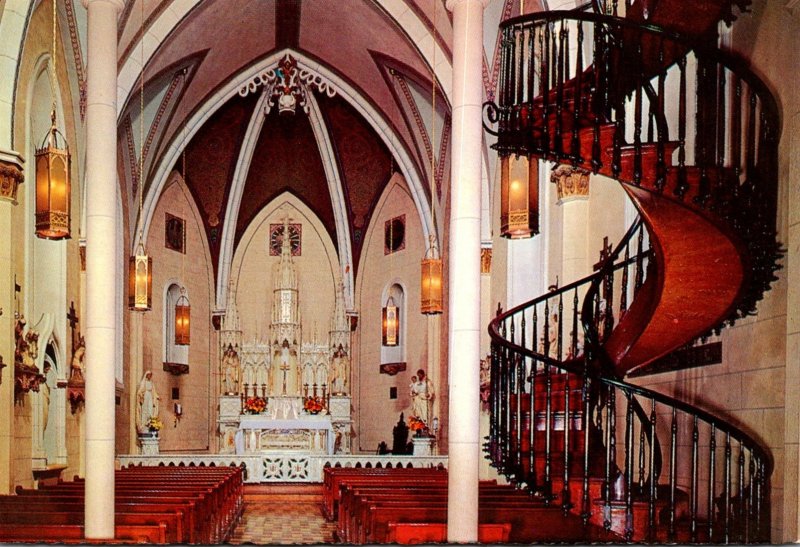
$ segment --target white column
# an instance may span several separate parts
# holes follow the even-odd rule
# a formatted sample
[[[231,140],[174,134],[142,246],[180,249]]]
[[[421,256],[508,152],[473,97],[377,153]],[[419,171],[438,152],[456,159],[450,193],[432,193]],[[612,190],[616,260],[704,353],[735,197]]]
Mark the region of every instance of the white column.
[[[478,491],[480,458],[479,407],[479,371],[481,328],[480,321],[480,286],[482,121],[481,112],[482,97],[483,11],[489,0],[447,0],[447,6],[453,13],[452,148],[450,241],[449,248],[449,423],[448,542],[461,543],[476,543],[478,538]]]
[[[14,468],[14,444],[15,440],[14,421],[14,353],[15,346],[14,333],[14,242],[16,241],[13,218],[18,186],[23,178],[23,159],[18,153],[0,148],[0,234],[4,234],[0,239],[0,356],[5,366],[0,372],[0,494],[11,494],[15,485]]]
[[[86,114],[86,273],[87,293],[86,316],[86,445],[85,537],[95,539],[114,538],[115,380],[116,306],[121,305],[116,299],[115,284],[124,282],[116,277],[115,260],[117,256],[116,239],[117,162],[116,143],[117,49],[117,15],[123,7],[123,0],[83,0],[88,9],[87,107]]]

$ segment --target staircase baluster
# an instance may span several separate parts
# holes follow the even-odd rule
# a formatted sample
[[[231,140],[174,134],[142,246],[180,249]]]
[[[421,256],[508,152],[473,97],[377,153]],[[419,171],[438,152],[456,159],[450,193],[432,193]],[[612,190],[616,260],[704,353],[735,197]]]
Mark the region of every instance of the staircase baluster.
[[[564,380],[564,445],[563,466],[562,511],[565,516],[569,513],[572,506],[570,496],[570,476],[569,465],[570,461],[569,457],[570,451],[570,379],[571,373],[564,373]]]
[[[655,528],[656,522],[656,510],[655,505],[657,492],[657,488],[658,477],[656,476],[655,461],[655,453],[656,447],[655,443],[656,435],[656,425],[657,419],[655,398],[651,398],[650,425],[650,431],[649,460],[648,464],[649,470],[648,520],[648,541],[654,541],[656,532]]]
[[[528,476],[525,475],[524,454],[522,451],[523,438],[525,429],[525,414],[523,406],[523,401],[525,389],[527,366],[526,366],[528,358],[523,355],[521,367],[519,371],[519,382],[518,407],[520,410],[520,425],[518,439],[519,452],[518,463],[521,480],[528,481]],[[527,332],[526,325],[525,310],[521,310],[521,326],[520,345],[523,349],[527,348]],[[522,481],[518,484],[521,488]]]
[[[679,72],[680,76],[679,89],[678,137],[679,144],[678,153],[678,182],[674,192],[675,195],[682,199],[688,188],[686,168],[686,125],[687,121],[686,106],[687,99],[686,94],[687,79],[686,78],[686,57],[681,57],[678,61]]]
[[[546,361],[545,366],[546,397],[545,426],[545,467],[544,490],[545,501],[548,505],[552,499],[551,462],[551,456],[552,410],[552,373],[550,364]]]
[[[551,27],[551,23],[547,22],[544,26],[541,63],[540,75],[542,94],[542,151],[546,157],[550,151],[549,122],[550,106],[549,108],[550,96],[550,85],[549,81],[550,69],[551,39],[550,41]]]
[[[575,359],[578,355],[578,312],[579,306],[578,291],[577,286],[573,292],[573,307],[572,320],[571,343],[570,355],[567,357],[570,359]]]
[[[566,44],[567,31],[565,23],[563,19],[560,26],[559,37],[558,59],[557,63],[558,69],[556,80],[557,89],[556,98],[555,143],[554,141],[556,155],[562,156],[564,152],[563,142],[564,96],[564,89],[567,78],[568,64],[568,48]]]
[[[583,43],[584,37],[582,21],[578,19],[577,24],[577,37],[576,64],[575,87],[573,101],[573,105],[574,115],[572,133],[571,152],[573,159],[573,165],[577,165],[584,162],[581,152],[581,145],[579,137],[579,133],[581,114],[581,108],[583,97]]]
[[[627,243],[625,248],[624,263],[620,291],[620,308],[619,319],[622,320],[627,310],[627,303],[629,276],[629,246]]]
[[[509,470],[507,464],[510,453],[510,424],[511,420],[510,389],[511,376],[510,349],[505,348],[505,357],[503,361],[502,382],[502,393],[501,402],[503,410],[502,415],[502,429],[503,439],[501,452],[503,459],[502,473],[508,474]]]
[[[608,395],[606,407],[606,430],[607,434],[606,453],[606,463],[604,487],[604,512],[603,525],[606,530],[611,530],[611,500],[612,496],[611,489],[612,473],[616,474],[616,417],[615,390],[614,386],[608,386]]]
[[[730,543],[730,513],[731,471],[731,457],[732,453],[731,448],[730,432],[726,432],[725,457],[724,479],[725,483],[722,495],[724,525],[723,536],[723,543]]]
[[[697,541],[697,521],[698,499],[698,443],[699,439],[698,420],[697,414],[693,418],[692,441],[692,457],[691,480],[691,495],[690,518],[690,528],[691,540],[693,543]]]
[[[614,179],[619,179],[621,171],[621,151],[625,138],[626,115],[625,108],[625,98],[624,94],[619,100],[616,110],[615,130],[613,140],[612,167],[612,174]]]
[[[696,87],[696,95],[697,99],[695,123],[695,164],[699,166],[700,170],[699,184],[697,194],[693,200],[697,204],[704,206],[709,195],[709,187],[708,168],[710,163],[708,145],[711,132],[706,121],[713,106],[709,104],[713,98],[707,94],[709,82],[709,60],[704,56],[698,55],[697,60]]]
[[[532,359],[530,377],[530,394],[529,398],[530,410],[530,420],[529,441],[530,445],[529,458],[529,465],[530,471],[527,483],[529,492],[532,496],[537,487],[538,480],[536,466],[536,437],[537,413],[535,404],[536,384],[536,378],[538,367],[538,361]],[[536,335],[536,329],[534,325],[532,344],[535,345]]]
[[[530,27],[526,33],[527,39],[526,46],[527,44],[526,69],[527,73],[526,82],[527,82],[526,89],[527,93],[526,102],[528,109],[528,127],[526,133],[531,132],[533,123],[534,100],[536,96],[535,85],[535,42],[536,44],[535,35],[536,27]]]
[[[637,42],[635,55],[636,61],[636,76],[637,82],[635,91],[634,116],[634,150],[633,181],[635,185],[640,186],[642,177],[642,142],[641,138],[642,128],[642,103],[643,85],[640,79],[643,68],[642,51],[642,46],[641,41]]]
[[[604,51],[603,44],[603,39],[604,33],[602,24],[594,24],[594,35],[592,61],[594,82],[594,90],[590,98],[593,129],[592,136],[592,152],[591,165],[592,171],[596,174],[602,165],[601,157],[600,138],[600,132],[601,120],[605,119],[606,102],[602,100],[606,95],[608,89],[604,86],[602,63]]]
[[[637,490],[639,495],[643,495],[645,490],[645,459],[646,455],[645,448],[645,441],[646,437],[645,430],[645,423],[640,424],[639,445],[638,455],[639,457],[639,462]]]
[[[744,447],[740,441],[739,443],[738,456],[738,512],[737,519],[739,524],[738,528],[737,541],[741,543],[745,541],[743,535],[744,521],[746,520],[745,501],[745,475],[745,462]]]
[[[523,87],[524,81],[523,75],[524,67],[524,55],[522,54],[524,39],[524,33],[521,27],[516,27],[514,37],[514,51],[519,52],[515,57],[515,65],[514,72],[515,76],[514,80],[516,84],[514,105],[518,110],[518,121],[517,128],[522,136],[526,128],[524,124],[525,118],[523,113],[525,109],[524,102],[524,91]]]
[[[614,290],[614,271],[610,271],[605,280],[604,287],[605,311],[603,333],[603,340],[606,340],[613,330],[614,324],[613,298]]]
[[[515,460],[515,468],[514,472],[515,476],[518,480],[516,483],[517,488],[522,487],[519,481],[524,479],[523,473],[522,456],[522,437],[524,414],[522,406],[523,385],[523,381],[525,362],[525,357],[518,353],[515,356],[515,400],[516,406],[515,439],[516,443]]]
[[[642,223],[638,230],[637,247],[636,264],[635,275],[634,298],[643,284],[644,272],[644,266],[643,262],[644,258],[643,254],[644,238],[644,227]]]
[[[626,509],[624,534],[626,541],[631,541],[633,536],[634,527],[633,518],[633,500],[632,496],[633,488],[634,451],[633,408],[633,396],[631,392],[625,392],[627,403],[626,402],[625,444],[624,448],[625,452],[625,505]]]
[[[677,410],[674,406],[672,409],[671,433],[670,454],[670,465],[669,488],[670,495],[669,504],[669,526],[668,537],[670,542],[675,542],[676,494],[676,486],[677,471],[676,467],[677,453],[677,436],[678,432],[677,415]]]
[[[498,356],[499,351],[498,344],[493,342],[491,346],[490,383],[490,395],[489,404],[491,409],[490,418],[489,438],[488,440],[490,460],[493,466],[497,466],[496,441],[498,437],[498,429],[497,424],[499,415],[497,403],[498,402],[497,387],[499,383]]]
[[[582,495],[582,508],[581,515],[584,526],[588,524],[589,519],[591,515],[591,510],[589,490],[589,480],[590,446],[591,410],[590,383],[588,369],[591,357],[591,351],[587,345],[584,354],[584,362],[581,393],[583,414],[581,418],[581,426],[583,430],[583,472]]]
[[[732,191],[734,203],[736,202],[739,194],[739,178],[741,171],[741,147],[742,121],[741,116],[742,104],[742,86],[741,81],[734,73],[731,78],[733,78],[734,96],[731,111],[731,163],[734,169],[735,176]]]
[[[657,150],[656,173],[656,180],[655,184],[656,188],[659,192],[663,192],[666,181],[666,141],[669,139],[668,128],[663,128],[668,131],[665,134],[660,127],[657,133]],[[659,53],[658,55],[660,71],[658,77],[657,96],[657,119],[665,119],[665,91],[666,69],[664,68],[665,62],[665,46],[663,37],[659,45]]]
[[[755,174],[755,158],[757,133],[756,124],[756,112],[757,98],[754,90],[751,87],[749,97],[748,125],[747,132],[746,165],[746,174],[745,179],[749,183]]]
[[[562,361],[563,351],[563,293],[559,293],[558,304],[558,309],[557,316],[555,316],[557,333],[557,345],[556,358],[559,362]]]
[[[769,478],[765,470],[766,463],[759,458],[757,481],[758,490],[756,498],[757,506],[757,512],[758,518],[756,522],[756,538],[761,541],[769,540],[770,523],[769,520],[769,502],[766,491],[766,485]]]
[[[708,531],[708,541],[713,544],[714,532],[714,517],[715,485],[716,450],[716,425],[712,422],[709,443],[709,486],[707,503],[708,507],[707,511],[708,517],[707,529]]]
[[[728,116],[727,107],[727,94],[726,90],[727,78],[727,73],[720,64],[718,67],[718,84],[717,82],[718,96],[717,103],[718,107],[717,112],[717,161],[718,181],[716,201],[721,201],[724,197],[724,193],[727,192],[727,186],[728,178],[722,173],[725,166],[726,150],[726,120]]]
[[[749,462],[748,469],[749,479],[748,484],[747,517],[745,521],[745,536],[744,541],[748,543],[752,542],[750,530],[751,524],[755,522],[756,518],[755,507],[755,461],[753,452],[749,449]]]

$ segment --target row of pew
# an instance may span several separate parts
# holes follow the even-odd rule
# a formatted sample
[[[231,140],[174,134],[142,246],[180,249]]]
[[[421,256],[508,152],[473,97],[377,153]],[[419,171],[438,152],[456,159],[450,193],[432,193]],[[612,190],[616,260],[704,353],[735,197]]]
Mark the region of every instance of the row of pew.
[[[433,468],[403,469],[326,468],[324,472],[323,495],[323,514],[329,520],[336,522],[336,538],[339,542],[358,544],[402,543],[400,544],[443,542],[447,541],[447,470]],[[529,543],[540,540],[543,527],[561,517],[560,510],[552,507],[509,485],[498,484],[494,481],[482,481],[479,485],[479,518],[478,541],[482,543]]]
[[[100,543],[210,544],[226,542],[243,511],[243,470],[238,467],[160,467],[131,467],[115,471],[115,538],[94,541]],[[0,542],[28,542],[93,543],[84,538],[84,504],[85,482],[77,477],[74,481],[32,489],[17,487],[15,495],[0,496]]]

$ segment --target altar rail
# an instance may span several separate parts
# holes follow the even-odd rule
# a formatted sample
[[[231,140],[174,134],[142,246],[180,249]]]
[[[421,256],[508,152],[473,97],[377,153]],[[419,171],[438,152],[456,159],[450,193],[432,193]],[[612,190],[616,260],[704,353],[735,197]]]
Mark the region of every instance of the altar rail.
[[[324,467],[377,468],[419,468],[440,466],[448,468],[448,456],[403,456],[381,455],[311,455],[275,452],[268,454],[242,455],[158,455],[154,456],[138,455],[120,455],[118,460],[121,467],[142,466],[175,466],[198,467],[238,466],[244,468],[244,482],[250,484],[276,482],[322,483]]]

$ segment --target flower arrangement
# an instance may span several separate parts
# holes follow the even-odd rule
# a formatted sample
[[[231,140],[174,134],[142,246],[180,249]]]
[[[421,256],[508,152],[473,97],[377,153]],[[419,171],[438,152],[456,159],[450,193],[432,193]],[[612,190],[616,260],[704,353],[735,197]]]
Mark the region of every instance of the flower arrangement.
[[[262,397],[255,396],[249,398],[245,401],[244,408],[245,412],[249,414],[259,414],[265,411],[267,405],[266,400]]]
[[[427,431],[427,426],[423,420],[416,416],[409,416],[408,421],[408,425],[410,430],[420,435]]]
[[[163,428],[163,424],[158,416],[153,416],[148,419],[147,426],[148,430],[152,432],[158,432]]]
[[[318,397],[306,397],[304,401],[304,411],[310,414],[319,414],[325,407],[322,398]]]

